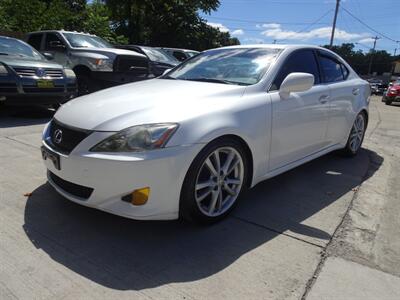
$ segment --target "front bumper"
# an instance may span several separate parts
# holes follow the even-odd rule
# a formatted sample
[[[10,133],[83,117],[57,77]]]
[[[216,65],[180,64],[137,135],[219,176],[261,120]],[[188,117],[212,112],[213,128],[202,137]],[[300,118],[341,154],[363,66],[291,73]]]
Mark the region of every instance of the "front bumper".
[[[395,96],[389,95],[384,95],[384,101],[396,102],[400,102],[400,95],[393,95]]]
[[[88,188],[93,189],[88,198],[84,199],[66,191],[48,175],[48,181],[57,191],[66,198],[79,204],[108,212],[116,215],[139,220],[169,220],[179,218],[179,200],[181,187],[187,171],[194,158],[202,148],[202,144],[166,148],[158,150],[149,151],[145,153],[117,154],[113,155],[89,152],[83,149],[90,149],[94,142],[104,138],[108,133],[95,132],[82,141],[68,156],[55,151],[43,141],[43,146],[60,155],[61,170],[57,170],[52,161],[48,159],[44,161],[47,170],[65,181]],[[150,187],[150,197],[146,204],[139,206],[120,200],[134,190],[145,187]]]
[[[135,75],[134,73],[130,72],[106,72],[94,71],[91,73],[91,77],[99,83],[100,83],[103,88],[113,87],[114,86],[132,82],[140,81],[153,78],[155,76],[145,75]]]

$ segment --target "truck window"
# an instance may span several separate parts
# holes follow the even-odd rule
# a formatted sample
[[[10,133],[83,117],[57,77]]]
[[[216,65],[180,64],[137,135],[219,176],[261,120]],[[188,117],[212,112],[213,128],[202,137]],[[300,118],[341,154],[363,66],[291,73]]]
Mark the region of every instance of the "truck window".
[[[30,35],[27,42],[34,48],[37,50],[41,50],[41,45],[43,34],[34,34]]]

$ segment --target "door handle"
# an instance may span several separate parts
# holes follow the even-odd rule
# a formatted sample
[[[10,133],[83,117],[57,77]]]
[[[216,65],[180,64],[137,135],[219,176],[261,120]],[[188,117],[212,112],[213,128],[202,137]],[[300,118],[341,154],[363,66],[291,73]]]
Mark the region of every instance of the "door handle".
[[[326,104],[328,102],[329,96],[330,95],[321,95],[319,98],[319,102],[322,104]]]
[[[358,95],[360,90],[359,88],[355,88],[352,90],[352,94],[354,95]]]

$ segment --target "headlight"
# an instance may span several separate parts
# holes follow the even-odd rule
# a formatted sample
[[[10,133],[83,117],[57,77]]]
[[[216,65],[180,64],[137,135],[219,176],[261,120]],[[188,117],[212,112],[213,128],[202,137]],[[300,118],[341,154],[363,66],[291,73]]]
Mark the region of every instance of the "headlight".
[[[94,62],[95,68],[99,70],[106,71],[113,71],[113,63],[111,59],[95,59]]]
[[[172,123],[164,123],[160,124],[153,124],[134,126],[123,130],[109,137],[93,147],[89,151],[96,152],[138,152],[156,149],[164,147],[178,127],[178,124]]]
[[[0,76],[4,76],[8,75],[8,71],[4,65],[0,64]]]
[[[64,69],[65,75],[70,78],[75,78],[76,76],[73,70],[71,69],[66,69],[68,68]]]

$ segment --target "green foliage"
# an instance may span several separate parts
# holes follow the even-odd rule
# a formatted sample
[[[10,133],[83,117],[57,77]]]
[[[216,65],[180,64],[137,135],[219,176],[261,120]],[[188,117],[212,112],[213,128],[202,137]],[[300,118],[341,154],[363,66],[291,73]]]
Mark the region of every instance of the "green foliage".
[[[199,10],[208,13],[217,9],[220,4],[219,0],[155,0],[151,1],[135,0],[105,0],[105,2],[110,8],[116,32],[128,37],[130,43],[137,44],[142,44],[154,46],[179,47],[200,50],[226,45],[237,44],[239,40],[230,38],[229,33],[223,33],[218,30],[207,25],[205,21],[199,15]]]
[[[323,46],[333,51],[339,55],[348,62],[357,73],[364,75],[368,74],[368,70],[369,64],[371,60],[371,56],[373,56],[373,61],[372,65],[371,72],[376,72],[377,74],[381,74],[386,72],[390,72],[392,68],[392,63],[395,59],[388,52],[384,51],[375,51],[371,50],[367,53],[364,53],[360,50],[356,51],[354,50],[355,46],[353,43],[344,43],[339,46],[337,45],[330,48],[328,45]]]
[[[84,0],[0,0],[0,30],[24,33],[49,29],[57,30],[62,29],[90,32],[104,38],[114,44],[124,44],[128,42],[138,44],[161,46],[179,47],[200,50],[228,45],[239,44],[237,39],[231,37],[229,33],[222,32],[206,24],[206,21],[199,16],[199,12],[209,13],[217,9],[220,4],[220,0],[111,0],[95,0],[88,3]]]

